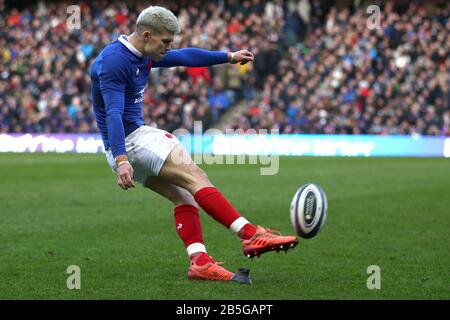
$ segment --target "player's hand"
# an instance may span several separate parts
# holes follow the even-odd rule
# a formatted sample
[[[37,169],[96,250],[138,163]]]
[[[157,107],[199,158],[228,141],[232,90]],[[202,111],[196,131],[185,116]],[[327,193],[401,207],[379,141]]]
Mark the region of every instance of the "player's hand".
[[[231,53],[231,56],[230,63],[234,64],[239,63],[242,65],[244,65],[254,60],[254,54],[247,50],[241,50],[239,51],[238,51]]]
[[[125,162],[119,163],[119,164],[116,171],[118,185],[124,190],[135,187],[133,180],[133,171],[134,171],[132,167],[128,161],[123,161]]]

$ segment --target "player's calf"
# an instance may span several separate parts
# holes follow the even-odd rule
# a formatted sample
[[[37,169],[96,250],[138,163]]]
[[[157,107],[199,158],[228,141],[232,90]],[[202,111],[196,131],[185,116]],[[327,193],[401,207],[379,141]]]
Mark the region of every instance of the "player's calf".
[[[194,163],[182,145],[177,145],[170,154],[160,172],[160,177],[170,182],[187,190],[193,195],[194,199],[203,210],[217,221],[238,235],[241,239],[248,239],[254,235],[256,231],[256,227],[243,217],[229,202],[219,190],[212,185],[206,173]],[[183,162],[178,160],[183,158]]]

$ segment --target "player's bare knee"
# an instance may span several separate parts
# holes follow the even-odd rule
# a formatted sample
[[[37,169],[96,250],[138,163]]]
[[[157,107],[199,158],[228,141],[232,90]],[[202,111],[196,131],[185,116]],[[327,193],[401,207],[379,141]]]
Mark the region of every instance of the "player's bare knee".
[[[193,173],[195,177],[195,180],[200,183],[207,184],[211,184],[209,180],[209,178],[205,171],[200,168],[197,166],[196,165]]]
[[[207,187],[211,187],[213,186],[209,180],[209,179],[206,173],[200,168],[196,166],[192,171],[190,175],[191,178],[189,182],[186,187],[186,189],[194,195],[197,192],[203,188]]]
[[[195,164],[190,164],[192,165],[183,166],[179,168],[179,174],[180,176],[185,182],[186,183],[190,184],[200,182],[208,182],[209,180],[207,174],[200,168]]]
[[[198,205],[191,193],[187,190],[185,189],[179,188],[177,195],[173,198],[172,202],[174,206],[186,205],[190,205],[195,207],[198,208]]]

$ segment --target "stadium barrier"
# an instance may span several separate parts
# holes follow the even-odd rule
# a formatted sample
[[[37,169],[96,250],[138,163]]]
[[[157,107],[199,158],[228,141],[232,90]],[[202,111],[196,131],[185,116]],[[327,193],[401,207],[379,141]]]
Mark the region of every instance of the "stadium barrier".
[[[362,157],[379,156],[393,157],[398,156],[421,157],[450,157],[450,138],[425,136],[385,136],[363,135],[328,135],[304,134],[282,135],[241,135],[237,134],[223,135],[200,135],[196,134],[188,136],[179,136],[181,143],[193,154],[244,155],[297,156],[358,156]],[[13,133],[11,134],[0,134],[0,152],[45,152],[68,153],[98,153],[105,152],[100,134],[27,134]]]

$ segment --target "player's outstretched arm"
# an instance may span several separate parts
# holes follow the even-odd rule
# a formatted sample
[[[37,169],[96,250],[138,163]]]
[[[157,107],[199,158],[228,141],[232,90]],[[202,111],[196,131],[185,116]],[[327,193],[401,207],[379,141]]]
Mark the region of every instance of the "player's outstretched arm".
[[[197,67],[211,66],[213,65],[227,63],[238,63],[245,64],[254,60],[253,54],[247,50],[242,50],[234,52],[217,51],[213,51],[197,48],[183,48],[169,51],[162,60],[154,63],[152,67],[172,67],[176,66]]]

